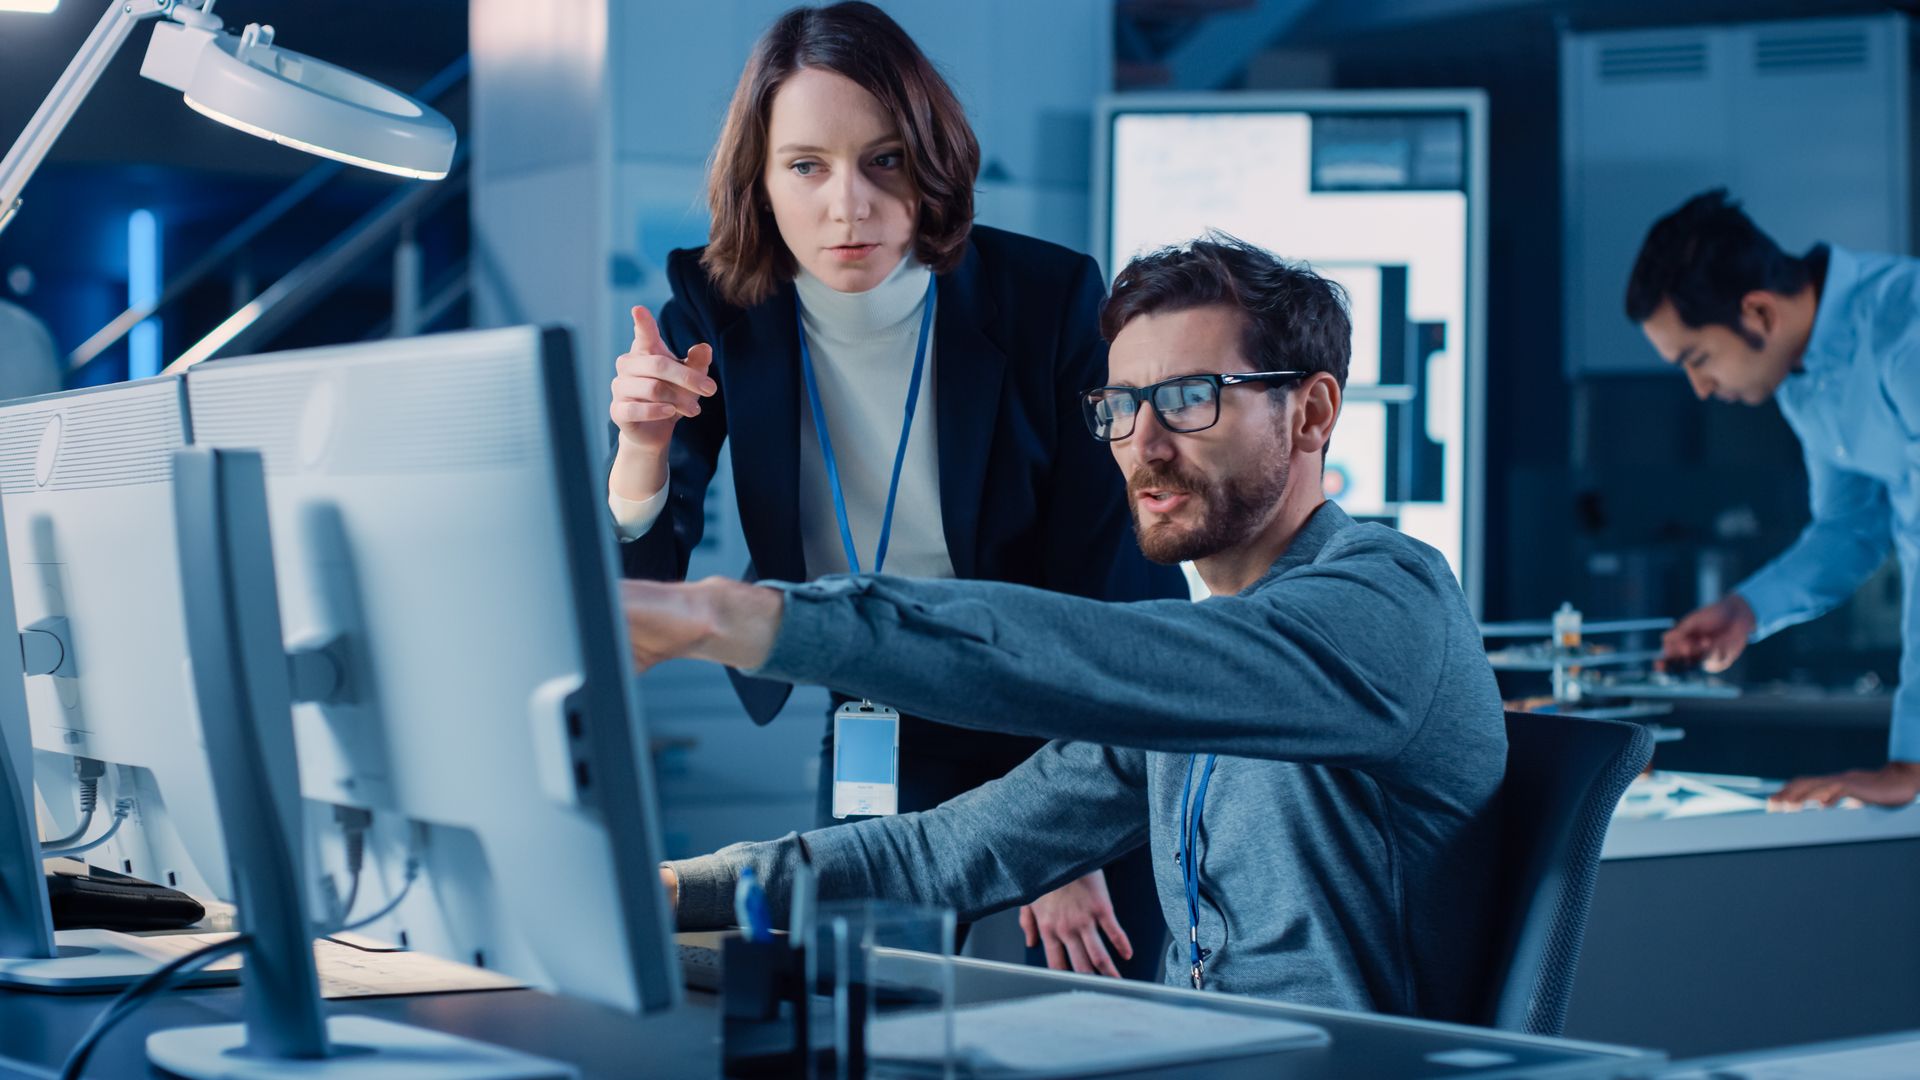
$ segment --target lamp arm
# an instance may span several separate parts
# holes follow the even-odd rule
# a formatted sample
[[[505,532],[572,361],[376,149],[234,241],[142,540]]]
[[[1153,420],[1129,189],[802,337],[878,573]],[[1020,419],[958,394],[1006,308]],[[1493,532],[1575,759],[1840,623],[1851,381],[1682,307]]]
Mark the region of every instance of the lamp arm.
[[[21,191],[138,22],[167,15],[180,0],[114,0],[0,163],[0,229],[4,229],[18,208]]]

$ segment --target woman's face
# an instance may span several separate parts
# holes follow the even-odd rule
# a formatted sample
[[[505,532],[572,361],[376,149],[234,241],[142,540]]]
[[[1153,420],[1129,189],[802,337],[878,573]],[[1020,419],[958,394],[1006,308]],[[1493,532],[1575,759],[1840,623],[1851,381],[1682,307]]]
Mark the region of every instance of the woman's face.
[[[884,280],[913,248],[919,198],[907,173],[903,142],[889,114],[875,97],[846,77],[820,69],[802,69],[787,79],[775,95],[770,112],[764,185],[781,237],[800,265],[836,290],[851,293],[868,291]]]

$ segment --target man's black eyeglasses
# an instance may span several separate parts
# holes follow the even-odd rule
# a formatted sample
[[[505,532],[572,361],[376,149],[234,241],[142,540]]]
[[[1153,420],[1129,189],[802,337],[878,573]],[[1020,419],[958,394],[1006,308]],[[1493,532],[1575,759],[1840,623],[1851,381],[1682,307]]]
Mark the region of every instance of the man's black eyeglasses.
[[[1304,378],[1311,373],[1303,371],[1269,371],[1226,374],[1200,374],[1175,377],[1142,387],[1116,386],[1097,387],[1082,392],[1083,415],[1095,438],[1106,443],[1125,439],[1133,433],[1141,403],[1149,404],[1161,425],[1172,432],[1194,433],[1216,425],[1220,417],[1219,392],[1227,386]]]

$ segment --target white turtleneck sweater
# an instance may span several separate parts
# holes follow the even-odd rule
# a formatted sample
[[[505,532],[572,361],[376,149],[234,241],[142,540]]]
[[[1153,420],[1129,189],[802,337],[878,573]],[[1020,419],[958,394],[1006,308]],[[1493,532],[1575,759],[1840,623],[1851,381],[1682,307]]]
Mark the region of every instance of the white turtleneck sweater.
[[[840,293],[803,269],[796,280],[801,317],[846,501],[849,524],[862,570],[872,572],[904,412],[930,270],[908,257],[881,283],[865,293]],[[899,487],[885,572],[902,576],[944,578],[955,576],[943,530],[938,471],[937,412],[934,405],[935,346],[930,332],[926,366]],[[799,513],[803,553],[809,578],[849,571],[821,449],[802,380],[802,394],[795,404],[800,416]],[[644,500],[628,500],[609,492],[609,503],[623,540],[646,534],[665,507],[666,488]]]

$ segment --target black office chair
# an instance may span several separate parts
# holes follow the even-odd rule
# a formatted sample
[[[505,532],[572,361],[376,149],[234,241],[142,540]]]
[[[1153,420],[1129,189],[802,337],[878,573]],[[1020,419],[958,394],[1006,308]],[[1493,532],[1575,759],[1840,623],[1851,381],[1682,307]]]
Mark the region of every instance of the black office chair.
[[[1542,714],[1506,714],[1509,751],[1501,798],[1504,882],[1498,896],[1504,900],[1493,983],[1484,1025],[1552,1037],[1563,1028],[1606,833],[1615,807],[1628,784],[1650,761],[1654,744],[1647,730],[1639,724]]]

